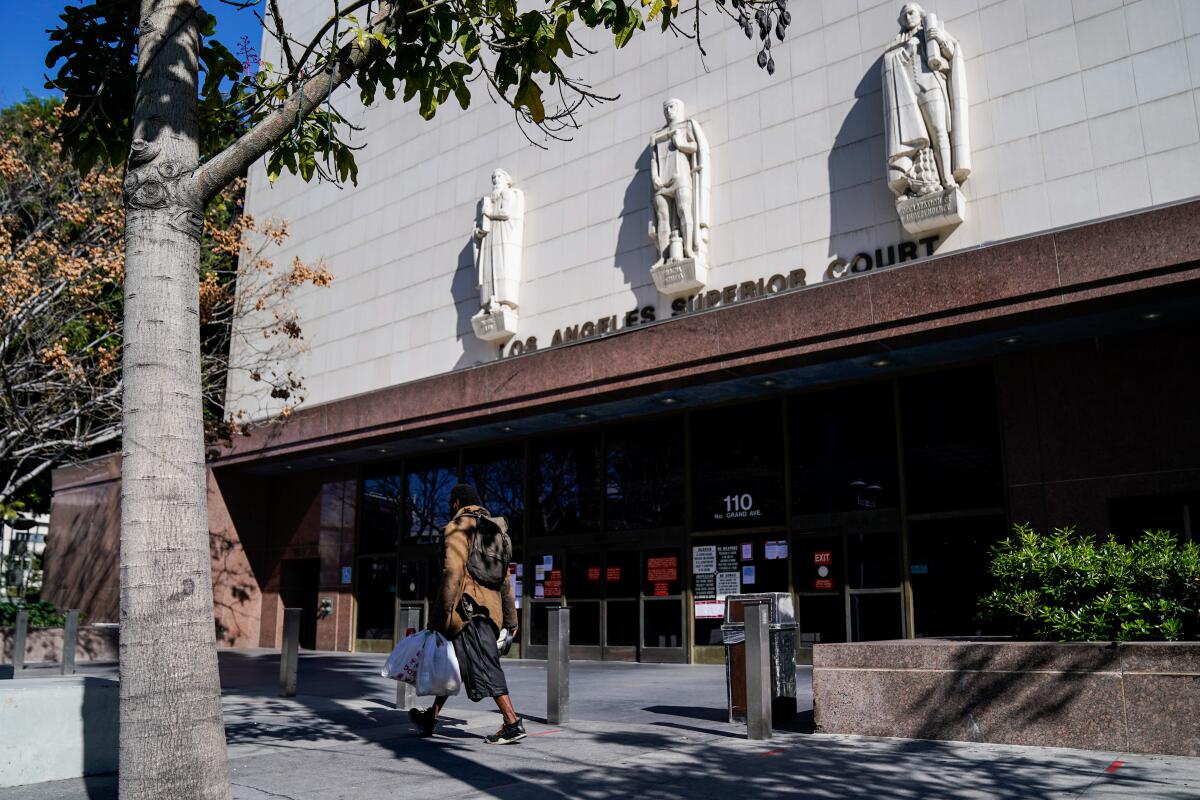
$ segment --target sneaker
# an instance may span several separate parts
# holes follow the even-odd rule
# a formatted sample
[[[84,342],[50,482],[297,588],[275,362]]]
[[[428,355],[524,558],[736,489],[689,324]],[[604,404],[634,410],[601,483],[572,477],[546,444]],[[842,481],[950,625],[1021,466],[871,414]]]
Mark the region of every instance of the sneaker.
[[[433,736],[436,721],[431,709],[420,709],[414,708],[409,710],[409,714],[410,720],[424,736]]]
[[[511,724],[505,723],[499,731],[486,737],[485,741],[490,744],[512,744],[526,738],[527,734],[524,728],[522,720],[518,717],[517,721]]]

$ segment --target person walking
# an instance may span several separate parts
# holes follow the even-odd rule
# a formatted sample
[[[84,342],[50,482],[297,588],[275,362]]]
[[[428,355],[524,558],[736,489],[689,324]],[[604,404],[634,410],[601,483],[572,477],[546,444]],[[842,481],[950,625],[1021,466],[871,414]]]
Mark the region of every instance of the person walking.
[[[504,719],[500,729],[485,738],[489,744],[512,744],[526,737],[522,719],[515,713],[500,660],[501,651],[507,652],[518,628],[513,590],[507,572],[511,549],[504,520],[491,517],[483,507],[476,489],[467,483],[452,487],[450,498],[451,519],[444,530],[442,542],[442,572],[439,585],[432,600],[428,627],[453,643],[467,697],[475,703],[487,696],[493,698]],[[439,715],[448,697],[439,695],[429,709],[410,709],[410,719],[424,735],[432,735]]]

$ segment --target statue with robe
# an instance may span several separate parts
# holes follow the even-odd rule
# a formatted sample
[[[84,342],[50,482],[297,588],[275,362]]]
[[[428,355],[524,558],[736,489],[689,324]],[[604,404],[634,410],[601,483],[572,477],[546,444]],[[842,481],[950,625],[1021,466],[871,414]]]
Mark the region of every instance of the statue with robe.
[[[943,193],[953,193],[971,173],[965,62],[960,43],[942,28],[935,14],[927,12],[917,3],[905,3],[899,17],[900,33],[885,51],[882,61],[882,86],[886,161],[888,185],[897,197],[898,208],[905,200]],[[922,204],[921,214],[928,214],[937,201]]]
[[[518,309],[523,242],[524,195],[522,191],[513,187],[513,179],[504,169],[493,170],[491,178],[493,191],[480,199],[478,218],[474,230],[476,245],[477,286],[480,292],[480,309],[495,312],[501,306]]]
[[[513,186],[511,175],[499,167],[491,173],[492,191],[480,199],[473,235],[475,246],[476,282],[480,295],[480,311],[472,317],[472,326],[479,339],[503,342],[515,335],[517,326],[523,250],[524,193]]]

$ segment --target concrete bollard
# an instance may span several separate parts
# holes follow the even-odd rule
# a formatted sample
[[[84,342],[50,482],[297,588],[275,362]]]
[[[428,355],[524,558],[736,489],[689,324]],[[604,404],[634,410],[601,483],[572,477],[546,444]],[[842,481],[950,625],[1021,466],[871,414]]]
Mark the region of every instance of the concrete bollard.
[[[295,697],[297,686],[298,656],[298,641],[302,609],[296,608],[284,608],[283,638],[280,654],[280,682],[279,697]]]
[[[17,613],[12,658],[14,677],[24,669],[24,664],[28,630],[28,611],[20,609]]]
[[[547,723],[552,724],[559,724],[569,720],[569,658],[570,634],[570,608],[566,606],[549,607],[549,627],[547,677]]]
[[[420,623],[420,608],[403,607],[397,599],[395,611],[394,634],[394,643],[398,644],[403,638],[418,632]],[[415,687],[411,684],[397,680],[395,705],[397,710],[406,710],[417,706]]]
[[[64,628],[61,664],[61,674],[66,675],[76,674],[76,645],[78,640],[79,610],[72,609],[67,612]]]
[[[769,627],[770,603],[748,603],[744,606],[745,636],[747,718],[748,740],[769,740],[772,734],[772,696]]]

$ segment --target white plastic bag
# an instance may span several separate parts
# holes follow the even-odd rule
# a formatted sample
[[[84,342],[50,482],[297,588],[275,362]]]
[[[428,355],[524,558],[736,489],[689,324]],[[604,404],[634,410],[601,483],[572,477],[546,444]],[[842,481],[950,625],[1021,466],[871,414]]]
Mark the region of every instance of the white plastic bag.
[[[438,633],[431,632],[422,645],[422,650],[417,669],[417,676],[415,684],[416,694],[420,696],[448,696],[457,695],[461,688],[461,674],[453,645]]]
[[[435,635],[429,631],[420,631],[403,639],[396,645],[386,661],[381,675],[405,683],[416,684],[418,671],[422,656],[423,647],[427,639]]]

